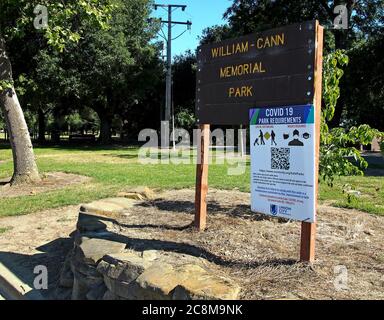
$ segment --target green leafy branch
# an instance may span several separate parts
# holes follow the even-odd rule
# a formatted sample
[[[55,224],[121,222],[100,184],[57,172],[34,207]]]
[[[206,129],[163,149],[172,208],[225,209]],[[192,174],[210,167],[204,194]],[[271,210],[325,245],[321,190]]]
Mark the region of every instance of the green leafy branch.
[[[13,81],[9,80],[0,80],[0,94],[1,94],[5,91],[13,88]]]
[[[365,124],[355,127],[348,128],[340,127],[329,130],[328,123],[334,116],[336,104],[340,96],[340,88],[339,84],[344,72],[341,68],[348,64],[349,60],[345,52],[339,49],[324,58],[323,95],[323,101],[321,122],[320,155],[320,177],[330,185],[333,185],[334,178],[338,176],[355,175],[363,175],[363,171],[368,167],[368,164],[361,154],[358,148],[361,145],[366,145],[371,143],[374,137],[383,138],[383,133]]]
[[[82,30],[81,25],[82,21],[87,21],[87,23],[93,23],[102,29],[107,29],[112,15],[112,11],[116,9],[115,1],[109,0],[68,0],[64,2],[60,1],[44,0],[17,0],[23,3],[17,5],[21,7],[17,23],[6,26],[3,31],[5,38],[10,37],[22,37],[25,31],[33,26],[33,22],[36,17],[33,14],[33,8],[39,5],[46,6],[49,16],[47,27],[38,31],[41,32],[49,45],[60,52],[64,50],[68,42],[78,42],[81,38]],[[7,0],[10,7],[16,0]]]

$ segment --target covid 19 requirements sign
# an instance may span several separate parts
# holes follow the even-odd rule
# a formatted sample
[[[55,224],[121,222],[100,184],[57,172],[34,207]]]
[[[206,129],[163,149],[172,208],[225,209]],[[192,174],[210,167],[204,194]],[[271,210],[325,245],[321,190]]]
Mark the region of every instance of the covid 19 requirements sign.
[[[251,205],[252,211],[283,218],[314,223],[315,219],[316,186],[315,179],[315,114],[313,105],[296,105],[298,106],[265,107],[250,110],[251,160]]]

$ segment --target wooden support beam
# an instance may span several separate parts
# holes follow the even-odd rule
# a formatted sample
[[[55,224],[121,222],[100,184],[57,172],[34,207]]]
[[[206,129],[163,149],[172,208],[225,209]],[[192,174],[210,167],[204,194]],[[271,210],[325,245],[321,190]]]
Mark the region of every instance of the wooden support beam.
[[[305,262],[313,263],[315,259],[315,247],[316,227],[316,223],[312,223],[302,222],[301,233],[301,240],[300,257],[300,261]]]
[[[197,162],[196,179],[195,202],[195,226],[199,231],[203,231],[206,227],[207,211],[207,201],[206,201],[208,190],[208,171],[210,135],[210,125],[200,125],[199,127],[201,131],[200,144],[198,145],[197,156],[198,164]]]
[[[316,51],[314,75],[314,97],[315,117],[316,143],[315,154],[316,168],[315,181],[316,213],[317,211],[317,202],[319,189],[318,182],[320,140],[321,112],[322,90],[322,79],[323,57],[323,37],[324,29],[316,21]],[[312,223],[302,222],[301,231],[300,261],[305,262],[313,263],[315,259],[315,249],[316,227],[316,222]]]

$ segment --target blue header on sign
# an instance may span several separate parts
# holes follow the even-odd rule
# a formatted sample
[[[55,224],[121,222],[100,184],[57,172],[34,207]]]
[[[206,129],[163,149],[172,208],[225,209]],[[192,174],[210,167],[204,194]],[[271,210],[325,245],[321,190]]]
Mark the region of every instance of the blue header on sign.
[[[289,106],[273,107],[269,108],[267,107],[263,108],[251,109],[250,112],[250,125],[279,125],[302,124],[314,124],[314,109],[313,105],[300,105],[298,106]]]

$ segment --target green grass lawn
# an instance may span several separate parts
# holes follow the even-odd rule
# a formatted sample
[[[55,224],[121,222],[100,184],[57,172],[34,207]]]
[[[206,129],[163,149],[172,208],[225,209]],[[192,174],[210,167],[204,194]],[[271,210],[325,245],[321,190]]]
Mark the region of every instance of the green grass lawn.
[[[25,214],[40,210],[87,202],[97,199],[116,195],[119,191],[131,187],[144,186],[161,189],[177,189],[194,187],[195,179],[195,165],[191,164],[176,165],[172,164],[142,165],[137,161],[138,149],[126,147],[84,147],[62,148],[35,148],[38,165],[41,173],[58,171],[84,175],[92,178],[92,182],[79,186],[73,186],[63,189],[35,195],[13,198],[0,198],[0,216],[5,216]],[[320,201],[329,203],[333,205],[357,209],[376,214],[384,214],[384,177],[344,177],[336,180],[334,188],[321,184],[320,188]],[[238,189],[245,192],[249,192],[250,183],[249,172],[249,161],[244,175],[232,176],[227,174],[228,167],[235,167],[231,164],[219,165],[211,165],[209,169],[209,182],[210,188],[227,189]],[[6,147],[0,147],[0,178],[10,177],[12,173],[12,158],[11,151]],[[361,191],[362,195],[358,201],[348,202],[342,191],[343,187],[347,183],[357,190]]]

